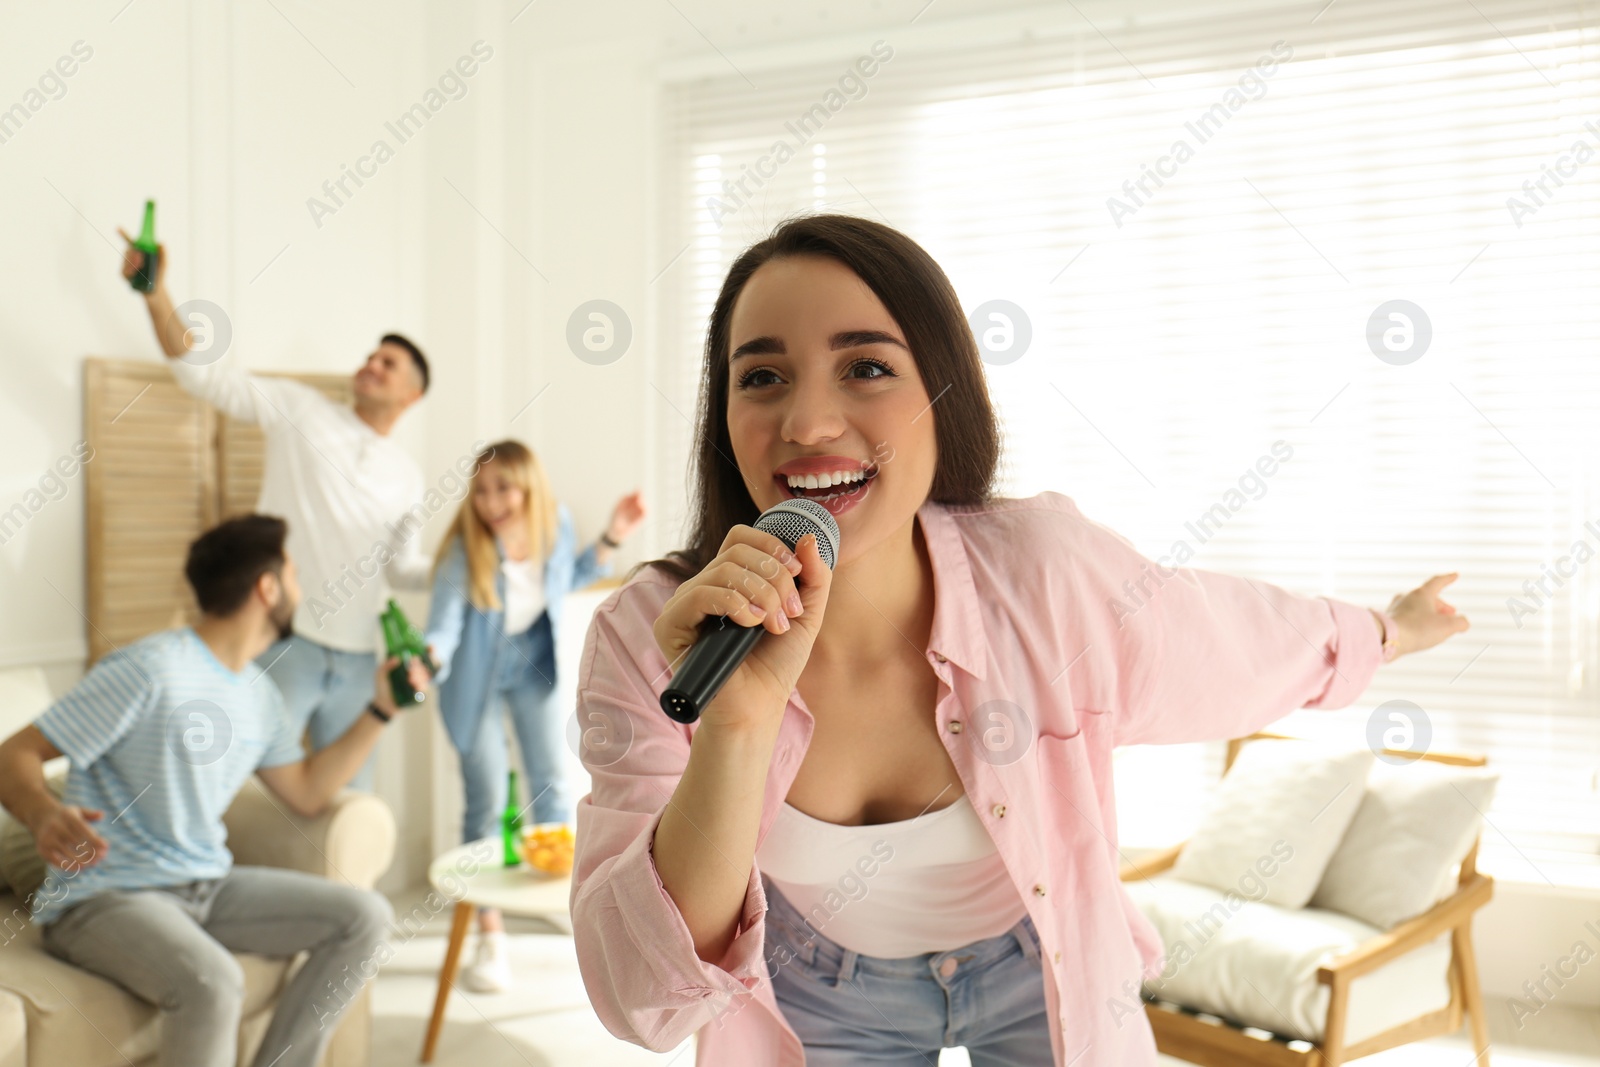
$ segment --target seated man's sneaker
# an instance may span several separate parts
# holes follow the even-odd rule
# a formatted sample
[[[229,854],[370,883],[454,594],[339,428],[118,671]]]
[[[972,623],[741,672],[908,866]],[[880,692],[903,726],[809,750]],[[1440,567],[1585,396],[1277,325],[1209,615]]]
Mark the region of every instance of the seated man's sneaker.
[[[503,932],[480,934],[475,959],[462,975],[462,987],[475,992],[486,993],[503,992],[513,984],[509,960],[508,936]]]

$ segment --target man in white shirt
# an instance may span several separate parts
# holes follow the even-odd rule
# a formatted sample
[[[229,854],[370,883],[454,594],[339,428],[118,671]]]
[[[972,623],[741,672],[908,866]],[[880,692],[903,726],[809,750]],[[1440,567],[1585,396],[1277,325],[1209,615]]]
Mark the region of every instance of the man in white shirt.
[[[167,254],[160,248],[156,284],[145,297],[157,337],[178,384],[231,418],[259,425],[266,436],[264,475],[256,511],[285,518],[289,525],[288,553],[297,561],[306,594],[294,616],[294,635],[268,649],[258,662],[276,681],[294,723],[308,731],[313,751],[339,739],[361,715],[369,696],[378,638],[377,620],[393,584],[410,587],[423,585],[428,568],[420,543],[421,520],[411,510],[424,498],[424,479],[418,464],[390,435],[402,414],[421,399],[428,386],[428,365],[419,348],[400,334],[387,334],[353,377],[354,405],[336,404],[302,382],[250,374],[229,353],[205,351],[186,322],[179,317],[164,282]],[[129,278],[142,266],[144,257],[129,241],[122,274]],[[372,789],[373,762],[370,757],[351,784],[359,789]]]

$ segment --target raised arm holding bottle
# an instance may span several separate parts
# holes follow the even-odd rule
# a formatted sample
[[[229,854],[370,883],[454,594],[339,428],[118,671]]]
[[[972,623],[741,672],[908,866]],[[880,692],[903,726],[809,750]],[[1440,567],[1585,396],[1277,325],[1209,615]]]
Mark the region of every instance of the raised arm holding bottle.
[[[289,520],[289,550],[300,565],[306,595],[294,617],[293,635],[269,648],[259,663],[281,688],[290,714],[319,749],[338,740],[363,713],[376,660],[379,615],[392,584],[418,588],[426,583],[427,563],[420,543],[424,481],[419,465],[391,435],[402,414],[421,399],[428,386],[429,367],[419,348],[400,334],[386,334],[352,377],[353,404],[336,403],[308,385],[286,378],[250,374],[235,352],[205,348],[166,288],[171,257],[150,231],[130,239],[121,273],[131,281],[152,274],[148,248],[153,241],[156,251],[150,291],[142,293],[158,341],[179,386],[235,419],[260,426],[266,439],[264,472],[257,510]],[[359,788],[372,789],[373,763],[369,760],[353,783]]]

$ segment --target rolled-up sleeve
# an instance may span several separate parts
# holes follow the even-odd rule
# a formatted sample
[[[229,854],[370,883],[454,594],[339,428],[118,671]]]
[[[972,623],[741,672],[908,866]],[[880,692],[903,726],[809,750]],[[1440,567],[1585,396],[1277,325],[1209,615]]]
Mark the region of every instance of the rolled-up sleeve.
[[[757,870],[752,867],[738,930],[724,957],[714,965],[699,959],[685,921],[660,879],[652,854],[655,830],[688,760],[690,733],[660,712],[654,685],[666,682],[666,665],[653,639],[652,622],[671,591],[659,582],[645,580],[618,589],[596,612],[582,654],[578,684],[580,754],[592,777],[592,791],[579,802],[571,913],[580,971],[593,1006],[604,1025],[614,1036],[656,1051],[668,1051],[749,995],[761,979],[766,902]]]
[[[1381,661],[1381,640],[1369,609],[1327,597],[1300,595],[1262,580],[1174,566],[1142,556],[1124,537],[1079,515],[1082,526],[1070,567],[1078,572],[1074,585],[1089,594],[1081,598],[1080,628],[1095,656],[1085,657],[1104,673],[1074,672],[1089,690],[1080,699],[1087,706],[1117,713],[1117,744],[1188,742],[1246,736],[1300,707],[1337,708],[1353,702],[1368,687]]]

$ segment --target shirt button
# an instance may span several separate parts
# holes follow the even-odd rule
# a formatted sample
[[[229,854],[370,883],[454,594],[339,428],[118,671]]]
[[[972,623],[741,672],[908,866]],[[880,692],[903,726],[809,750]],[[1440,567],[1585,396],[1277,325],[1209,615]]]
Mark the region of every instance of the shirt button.
[[[1053,959],[1055,963],[1060,963],[1061,955],[1059,951],[1053,952]]]
[[[962,725],[960,720],[951,720],[947,725],[948,731],[953,734],[959,734],[962,730]]]
[[[1001,804],[997,804],[993,806],[992,811],[993,815],[997,818],[1002,818],[1006,815],[1007,809],[1005,805]]]
[[[1036,884],[1033,888],[1034,895],[1038,897],[1044,897],[1046,893],[1045,887],[1041,884]]]
[[[933,658],[938,662],[942,664],[947,662],[947,657],[942,654],[934,653]]]

